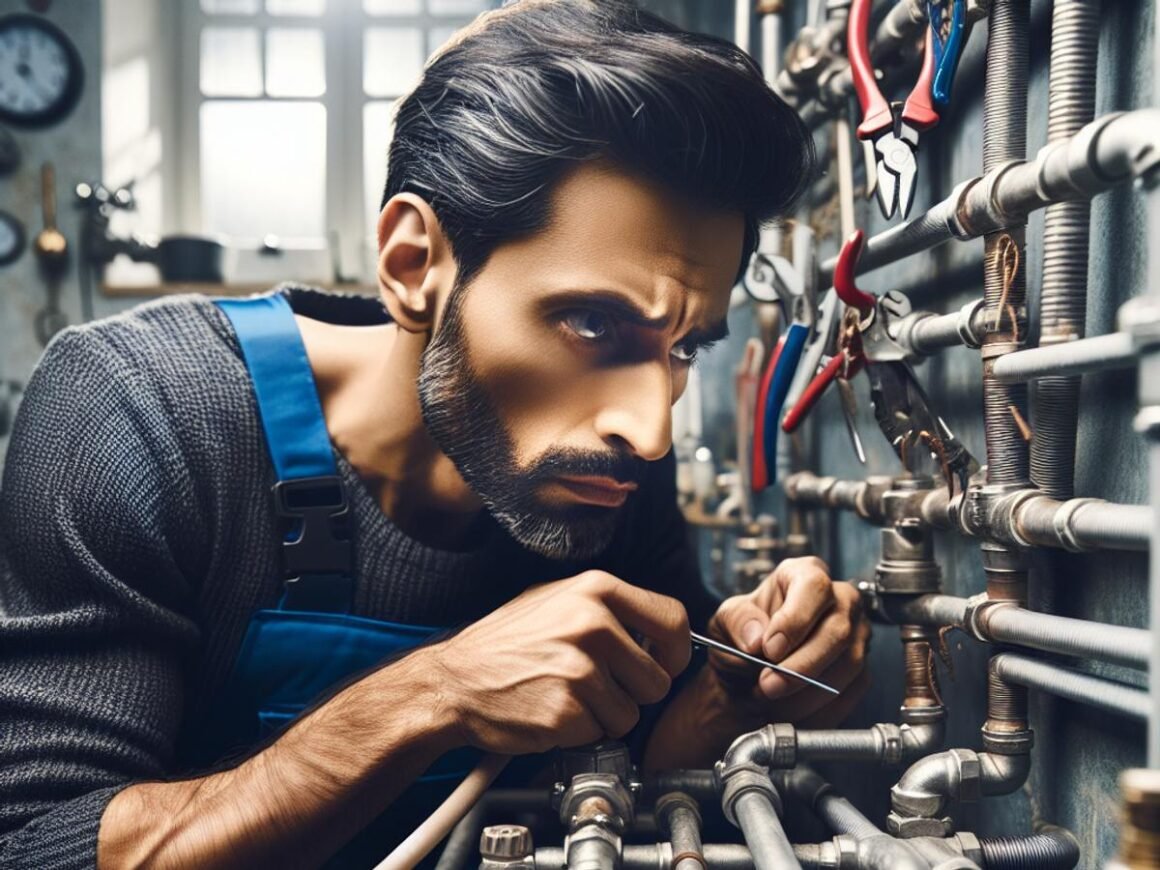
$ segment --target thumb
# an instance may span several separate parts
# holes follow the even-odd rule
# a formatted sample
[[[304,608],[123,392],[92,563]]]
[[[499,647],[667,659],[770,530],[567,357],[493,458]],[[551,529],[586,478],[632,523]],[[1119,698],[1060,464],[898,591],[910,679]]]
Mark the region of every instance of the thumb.
[[[751,654],[760,654],[764,637],[770,619],[769,614],[748,595],[731,597],[723,602],[710,624],[711,633],[718,639]]]

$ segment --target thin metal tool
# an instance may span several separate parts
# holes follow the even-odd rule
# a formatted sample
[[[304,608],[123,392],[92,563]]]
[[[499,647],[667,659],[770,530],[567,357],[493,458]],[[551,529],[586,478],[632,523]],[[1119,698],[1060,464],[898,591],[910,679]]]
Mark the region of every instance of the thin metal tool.
[[[778,673],[795,678],[815,687],[835,695],[840,694],[838,690],[828,685],[793,670],[749,654],[721,642],[694,632],[690,632],[693,644],[700,646],[717,650],[726,654],[731,655],[772,670]]]

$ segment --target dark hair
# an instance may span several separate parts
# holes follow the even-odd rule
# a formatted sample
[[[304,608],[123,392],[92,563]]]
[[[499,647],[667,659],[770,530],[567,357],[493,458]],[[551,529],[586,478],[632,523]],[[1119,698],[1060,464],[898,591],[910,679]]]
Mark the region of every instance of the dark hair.
[[[417,87],[398,104],[383,201],[405,190],[424,196],[440,220],[466,284],[500,244],[537,232],[548,224],[551,188],[578,161],[604,158],[628,172],[654,181],[698,205],[742,212],[747,220],[742,269],[756,246],[760,224],[788,210],[812,178],[815,158],[811,136],[796,113],[767,86],[758,67],[747,54],[720,38],[686,32],[626,0],[522,0],[481,16],[429,62]]]

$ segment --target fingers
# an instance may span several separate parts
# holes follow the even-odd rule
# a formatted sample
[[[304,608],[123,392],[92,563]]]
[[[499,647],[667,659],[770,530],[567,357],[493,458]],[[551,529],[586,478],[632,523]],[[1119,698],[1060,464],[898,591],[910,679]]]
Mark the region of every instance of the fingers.
[[[604,734],[612,738],[620,738],[627,734],[639,721],[640,713],[639,706],[607,671],[602,671],[597,679],[590,680],[580,690],[581,697]]]
[[[672,683],[670,676],[646,650],[632,638],[620,623],[611,618],[604,632],[598,635],[598,658],[606,662],[609,675],[638,704],[650,704],[659,702],[667,695]]]
[[[870,629],[869,623],[861,618],[861,603],[856,589],[845,583],[836,583],[834,587],[834,606],[803,644],[781,662],[786,667],[820,679],[840,690],[851,680],[863,666]],[[769,670],[761,672],[758,683],[761,693],[768,699],[782,698],[802,690],[805,684]],[[831,675],[828,668],[841,660],[849,665]],[[839,682],[830,682],[830,675]]]
[[[591,571],[581,576],[581,581],[589,585],[591,590],[626,628],[641,633],[652,641],[653,655],[670,677],[675,677],[685,669],[691,657],[691,645],[688,616],[683,605],[676,599],[636,587],[603,572]]]
[[[819,559],[808,557],[782,561],[766,585],[774,585],[784,590],[784,600],[768,621],[763,646],[765,656],[775,662],[780,662],[806,639],[820,619],[834,606],[835,597],[827,566]]]
[[[760,654],[762,645],[769,619],[769,611],[759,604],[755,597],[748,595],[738,595],[724,601],[711,621],[710,630],[720,640],[755,655]]]

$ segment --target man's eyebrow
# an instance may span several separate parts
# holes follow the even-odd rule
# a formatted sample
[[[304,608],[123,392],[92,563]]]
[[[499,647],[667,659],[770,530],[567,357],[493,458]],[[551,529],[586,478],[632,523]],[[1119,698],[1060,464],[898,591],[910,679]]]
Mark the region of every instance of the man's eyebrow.
[[[635,326],[656,330],[663,329],[667,323],[667,317],[651,317],[627,295],[615,290],[600,288],[591,289],[569,289],[551,293],[550,302],[554,305],[574,304],[578,307],[596,307]]]
[[[578,307],[595,306],[632,325],[658,331],[667,325],[667,317],[651,317],[627,295],[618,291],[602,288],[589,289],[569,289],[552,293],[551,300],[553,305],[575,303]],[[729,334],[727,321],[723,319],[705,329],[691,329],[685,339],[699,346],[707,346],[727,338]]]

